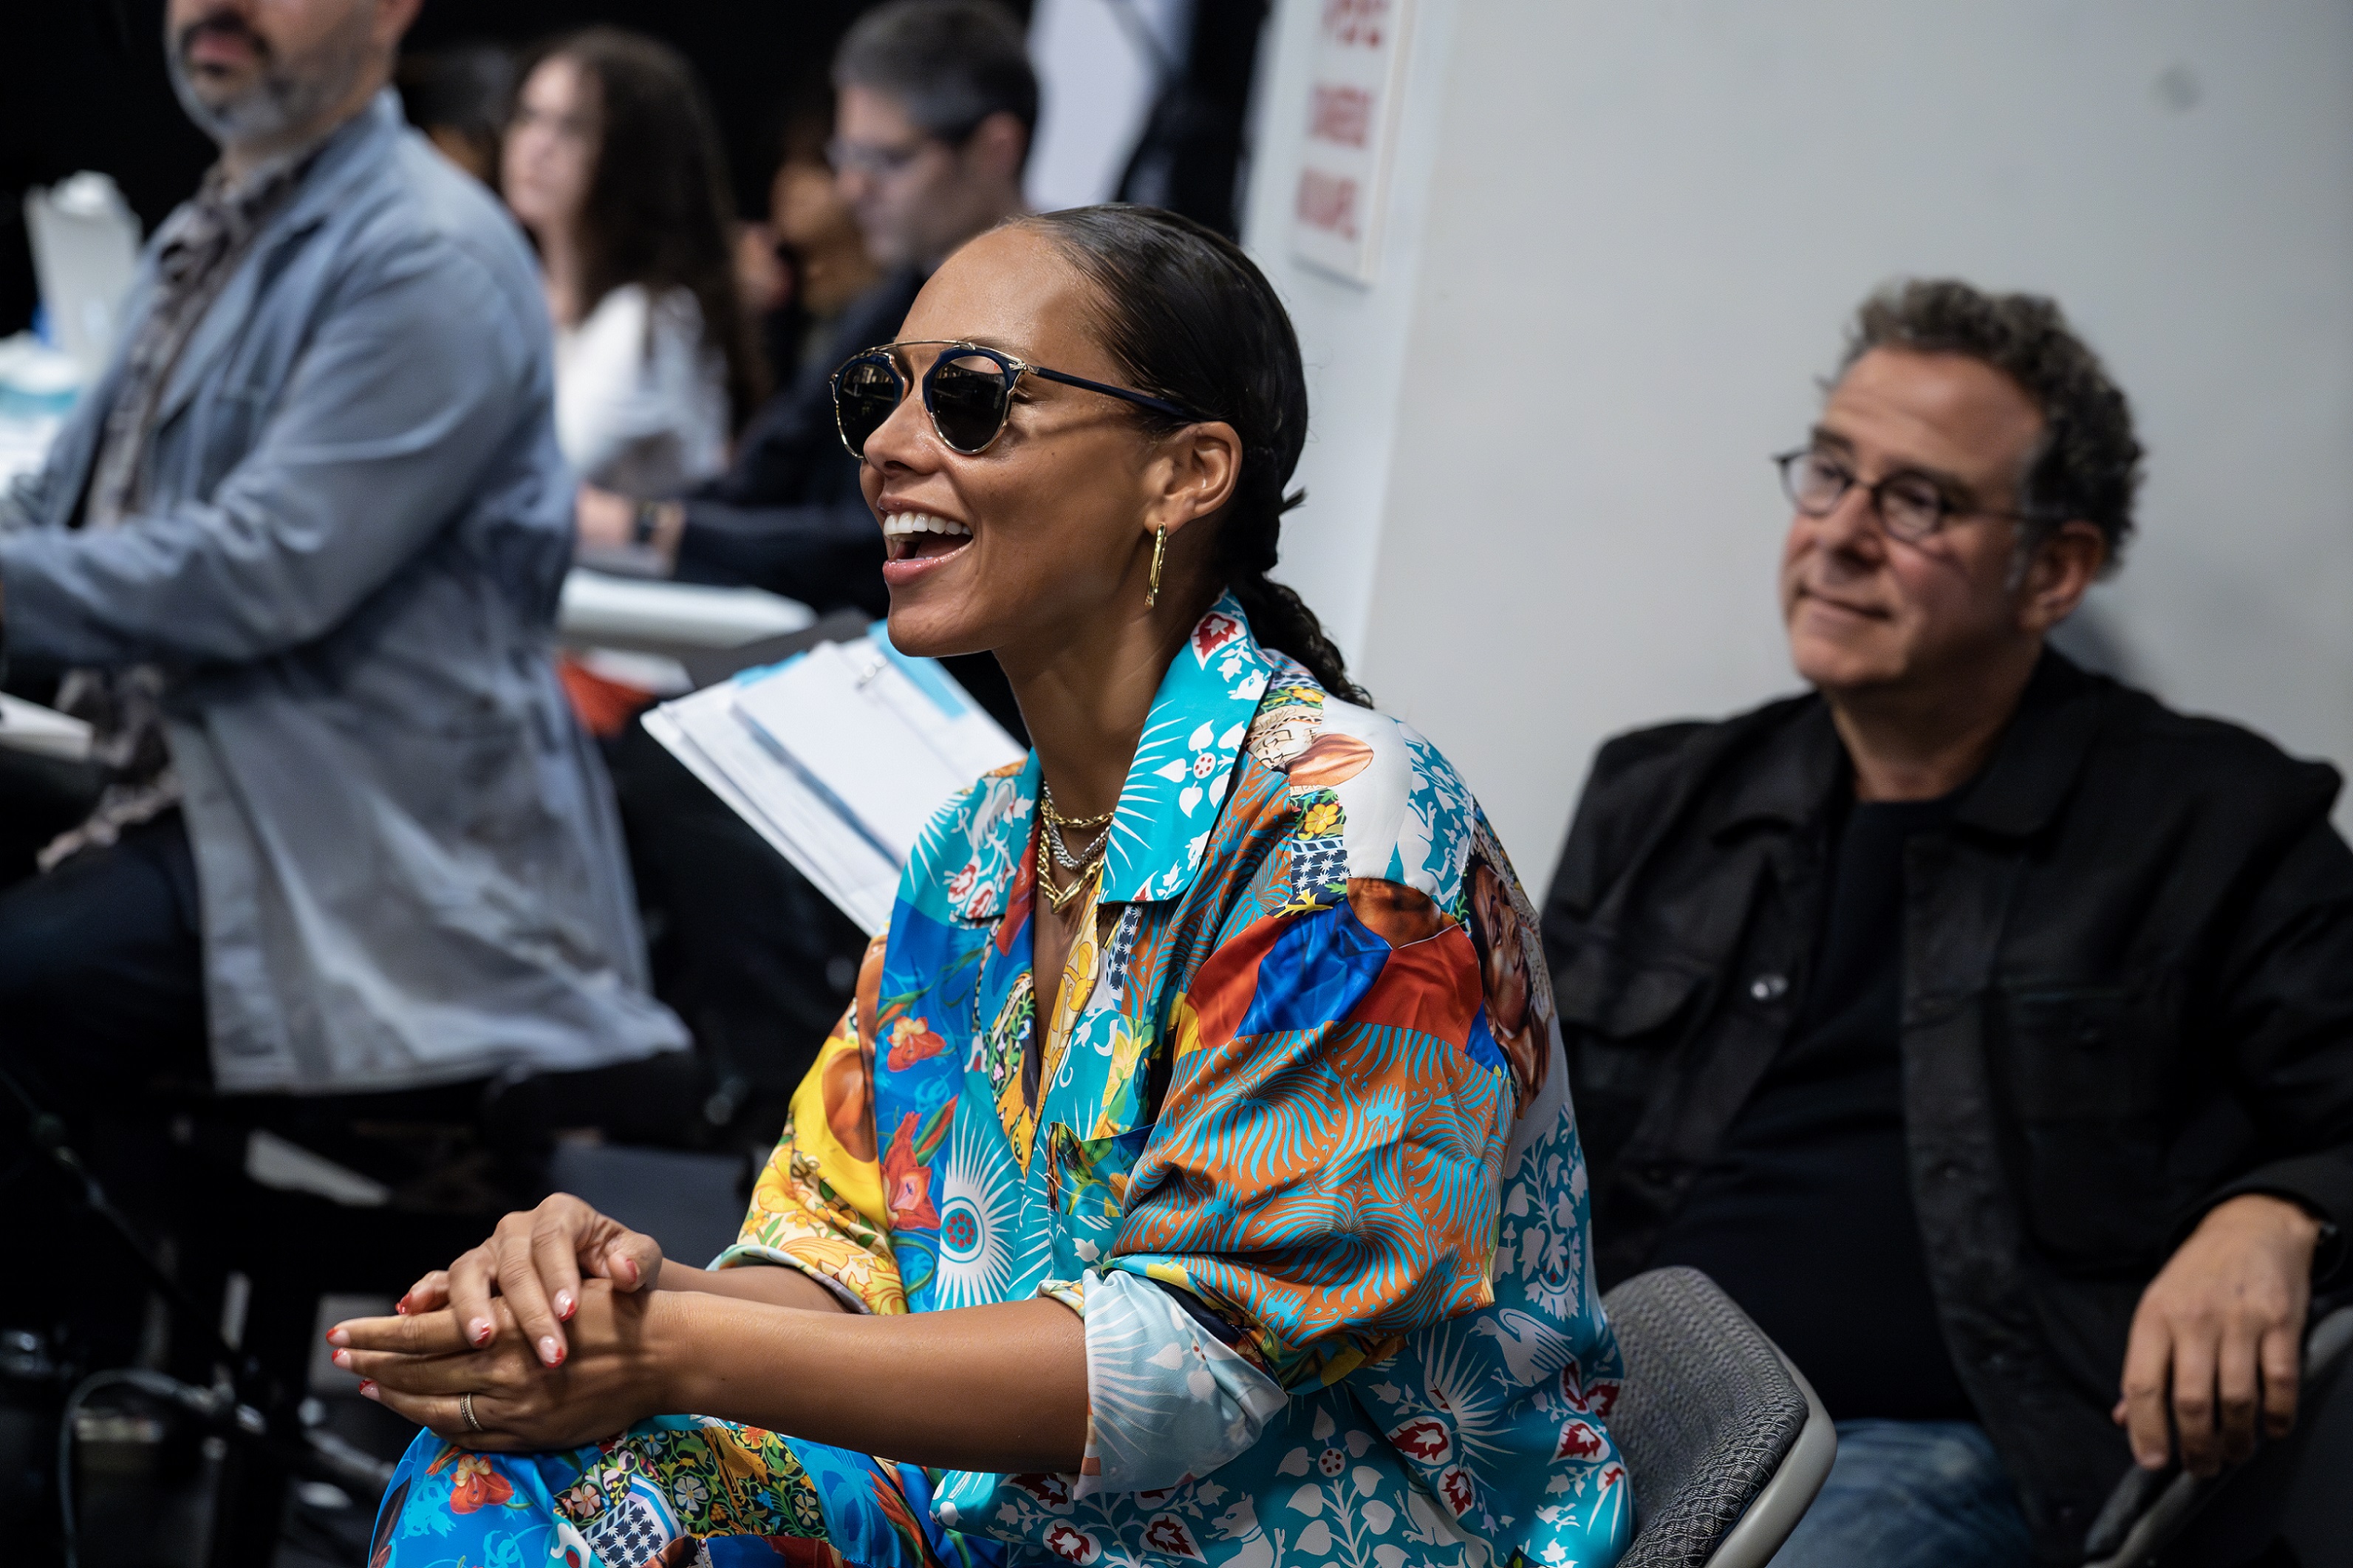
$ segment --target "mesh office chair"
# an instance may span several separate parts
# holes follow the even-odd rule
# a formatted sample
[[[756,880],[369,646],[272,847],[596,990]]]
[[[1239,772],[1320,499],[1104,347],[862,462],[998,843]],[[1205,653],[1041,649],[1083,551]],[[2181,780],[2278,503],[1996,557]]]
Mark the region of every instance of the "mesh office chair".
[[[1837,1445],[1831,1420],[1801,1374],[1714,1282],[1695,1268],[1672,1268],[1647,1272],[1618,1286],[1603,1299],[1625,1359],[1624,1388],[1608,1420],[1610,1436],[1627,1458],[1632,1479],[1637,1533],[1620,1568],[1757,1568],[1772,1557],[1808,1509],[1827,1477]]]

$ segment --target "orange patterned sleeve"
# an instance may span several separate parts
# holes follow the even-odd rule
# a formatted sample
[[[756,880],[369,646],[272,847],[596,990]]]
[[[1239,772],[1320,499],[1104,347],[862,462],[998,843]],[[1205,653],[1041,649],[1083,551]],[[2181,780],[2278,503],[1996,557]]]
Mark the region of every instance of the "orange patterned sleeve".
[[[908,1305],[890,1242],[872,1103],[873,1054],[871,1032],[880,983],[883,938],[875,938],[861,965],[857,994],[796,1092],[783,1133],[757,1182],[738,1239],[713,1262],[714,1268],[763,1264],[797,1268],[828,1287],[852,1310],[903,1314]]]

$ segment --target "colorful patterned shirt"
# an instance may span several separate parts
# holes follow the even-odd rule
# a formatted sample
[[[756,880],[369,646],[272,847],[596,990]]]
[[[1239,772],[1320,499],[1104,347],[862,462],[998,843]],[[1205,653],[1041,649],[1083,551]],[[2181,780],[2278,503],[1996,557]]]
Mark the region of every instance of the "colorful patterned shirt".
[[[1589,1270],[1586,1182],[1535,915],[1475,802],[1443,758],[1409,727],[1327,694],[1301,666],[1257,642],[1230,596],[1203,617],[1161,683],[1117,806],[1098,893],[1084,904],[1050,1020],[1036,1018],[1031,949],[1039,761],[983,778],[943,808],[917,847],[852,1005],[806,1079],[727,1265],[800,1268],[857,1311],[924,1311],[1051,1295],[1085,1317],[1091,1414],[1085,1463],[1071,1477],[949,1472],[929,1478],[933,1518],[983,1555],[1020,1563],[1196,1562],[1224,1565],[1609,1564],[1631,1535],[1631,1490],[1605,1426],[1620,1366]]]

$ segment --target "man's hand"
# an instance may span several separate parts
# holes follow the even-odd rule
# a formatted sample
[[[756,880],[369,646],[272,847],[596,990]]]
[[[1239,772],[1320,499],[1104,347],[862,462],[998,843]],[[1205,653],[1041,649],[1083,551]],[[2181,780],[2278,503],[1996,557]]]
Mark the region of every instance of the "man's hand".
[[[580,486],[575,500],[575,526],[577,543],[584,550],[607,552],[650,551],[667,569],[675,561],[686,520],[683,503],[670,500],[652,504],[652,533],[642,541],[638,537],[637,523],[639,503],[625,496],[585,483]]]
[[[607,1280],[618,1290],[631,1293],[659,1282],[664,1260],[658,1242],[604,1215],[575,1197],[557,1193],[529,1212],[510,1213],[501,1220],[490,1240],[460,1256],[448,1268],[426,1275],[402,1298],[396,1310],[406,1317],[448,1310],[468,1342],[478,1349],[490,1346],[503,1322],[520,1329],[542,1363],[551,1368],[563,1364],[567,1352],[563,1323],[571,1321],[580,1300],[583,1273]],[[504,1318],[493,1311],[492,1295],[502,1295],[512,1313]]]
[[[2246,1459],[2254,1447],[2258,1411],[2267,1436],[2284,1436],[2295,1421],[2312,1264],[2322,1229],[2320,1222],[2293,1202],[2263,1194],[2244,1194],[2215,1206],[2168,1261],[2142,1297],[2132,1325],[2114,1420],[2126,1427],[2137,1463],[2161,1469],[2168,1457],[2168,1405],[2184,1469],[2203,1479]]]
[[[615,551],[630,546],[637,503],[623,495],[584,483],[580,486],[575,501],[575,524],[579,544]]]

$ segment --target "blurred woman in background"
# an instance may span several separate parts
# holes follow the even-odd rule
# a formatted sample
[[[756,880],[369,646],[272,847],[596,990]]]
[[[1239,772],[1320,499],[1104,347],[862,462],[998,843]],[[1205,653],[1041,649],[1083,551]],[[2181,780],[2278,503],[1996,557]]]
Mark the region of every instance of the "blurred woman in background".
[[[731,262],[732,201],[710,106],[686,61],[664,44],[618,29],[599,26],[557,39],[528,58],[501,159],[502,195],[536,244],[555,329],[556,433],[566,456],[586,483],[641,500],[667,496],[723,470],[733,418],[748,413],[765,391],[759,354],[736,294]]]

